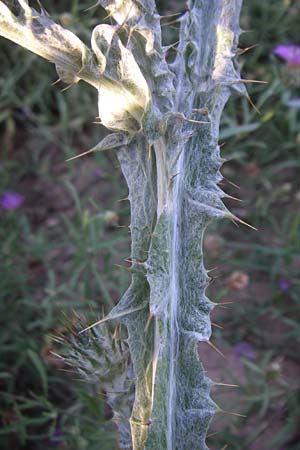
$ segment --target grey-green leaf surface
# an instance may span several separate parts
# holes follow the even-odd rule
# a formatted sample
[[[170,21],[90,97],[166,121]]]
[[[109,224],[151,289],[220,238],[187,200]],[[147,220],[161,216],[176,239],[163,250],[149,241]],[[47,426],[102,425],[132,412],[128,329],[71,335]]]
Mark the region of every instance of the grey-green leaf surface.
[[[162,117],[167,114],[164,135],[157,139],[153,136],[155,160],[155,170],[147,175],[143,182],[133,173],[134,161],[139,169],[152,166],[154,157],[145,144],[133,161],[129,156],[132,151],[130,144],[121,158],[121,165],[130,188],[133,225],[131,229],[134,244],[132,258],[144,263],[139,268],[140,273],[145,273],[146,279],[139,275],[145,290],[137,286],[134,273],[131,288],[114,310],[113,315],[123,307],[136,380],[136,396],[131,421],[134,450],[204,450],[208,425],[217,408],[209,394],[211,384],[199,359],[197,348],[198,341],[208,341],[211,335],[210,314],[214,304],[204,295],[209,279],[203,265],[202,240],[205,229],[211,220],[231,216],[221,201],[223,194],[217,184],[222,178],[219,170],[222,163],[218,145],[219,121],[222,110],[232,90],[245,95],[244,87],[231,59],[235,50],[239,33],[238,21],[241,1],[213,1],[189,2],[189,11],[181,19],[181,38],[176,59],[171,68],[175,76],[165,71],[165,60],[161,63],[167,85],[169,107],[160,92],[152,96],[152,101]],[[143,184],[152,177],[151,185],[156,187],[156,198],[148,195],[142,198]],[[141,230],[145,230],[145,208],[148,212],[147,233],[141,236]],[[138,242],[145,253],[137,255],[135,249]],[[141,154],[147,152],[149,159],[141,164]],[[151,69],[152,60],[146,62]],[[152,76],[153,85],[158,81]],[[156,199],[156,215],[153,208]],[[151,239],[145,239],[151,232]]]

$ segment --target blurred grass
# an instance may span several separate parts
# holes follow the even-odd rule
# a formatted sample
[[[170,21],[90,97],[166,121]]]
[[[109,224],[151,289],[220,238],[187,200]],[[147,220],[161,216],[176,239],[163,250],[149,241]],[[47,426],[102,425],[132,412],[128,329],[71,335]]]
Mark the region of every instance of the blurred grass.
[[[65,164],[66,159],[94,145],[105,131],[92,123],[97,115],[96,92],[82,84],[62,93],[59,86],[50,86],[56,79],[55,70],[48,63],[1,39],[0,110],[1,154],[0,177],[0,194],[13,190],[25,196],[24,204],[16,211],[1,211],[0,235],[2,251],[0,266],[0,410],[1,419],[0,447],[6,450],[66,448],[74,450],[116,449],[115,433],[107,419],[111,417],[102,394],[76,380],[76,374],[65,372],[66,367],[50,352],[60,352],[51,336],[66,331],[68,321],[77,321],[74,311],[92,321],[107,311],[125,289],[128,282],[127,271],[118,267],[129,254],[129,238],[126,227],[130,221],[128,204],[117,200],[126,197],[127,191],[115,158],[112,154],[98,154]],[[250,342],[257,355],[254,361],[241,358],[246,377],[239,394],[243,402],[241,413],[248,415],[246,420],[235,419],[209,442],[217,450],[227,444],[229,449],[238,450],[252,449],[272,423],[275,412],[284,417],[266,449],[298,449],[300,416],[299,381],[287,382],[285,368],[294,364],[292,375],[296,378],[299,369],[300,219],[299,208],[300,112],[295,99],[300,97],[300,79],[271,53],[277,44],[299,41],[300,2],[285,0],[245,0],[242,17],[242,28],[248,32],[241,36],[241,48],[258,45],[237,59],[245,78],[269,81],[267,86],[254,84],[249,87],[250,95],[261,115],[245,100],[231,99],[223,116],[221,137],[223,156],[229,160],[222,169],[225,177],[241,187],[238,191],[225,180],[223,188],[231,195],[242,197],[243,203],[227,202],[233,212],[259,229],[258,233],[226,223],[212,226],[207,233],[221,235],[223,240],[218,254],[207,256],[209,268],[218,263],[220,277],[211,287],[213,299],[224,301],[237,300],[230,314],[226,313],[217,319],[226,329],[215,331],[215,339],[221,346],[224,340],[233,347],[240,342]],[[93,4],[88,1],[48,1],[42,3],[50,13],[88,42],[91,29],[104,18],[105,13],[98,7],[84,11]],[[241,292],[233,292],[225,281],[236,269],[250,276],[250,285]],[[160,7],[165,14],[180,10],[184,2],[161,2]],[[241,440],[239,430],[258,417],[261,425],[252,425],[246,440]],[[171,39],[176,31],[166,32],[166,39]],[[281,289],[283,279],[287,288]]]

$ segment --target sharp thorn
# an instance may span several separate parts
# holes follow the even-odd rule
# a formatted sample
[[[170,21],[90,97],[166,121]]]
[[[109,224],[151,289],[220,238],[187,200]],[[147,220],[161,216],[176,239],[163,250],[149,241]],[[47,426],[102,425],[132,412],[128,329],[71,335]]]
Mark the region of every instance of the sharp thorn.
[[[89,150],[84,152],[80,154],[67,159],[66,162],[68,162],[81,157],[91,153],[95,151],[95,149],[91,149]]]
[[[52,83],[51,82],[51,86],[55,86],[57,84],[61,81],[62,81],[61,78],[58,78],[57,80]]]
[[[87,12],[93,9],[98,6],[99,6],[99,2],[98,0],[95,4],[83,10],[83,12]],[[106,19],[109,18],[110,15],[109,14],[106,18]]]
[[[225,192],[225,198],[227,198],[235,201],[242,202],[243,202],[243,200],[227,194]]]
[[[209,273],[213,271],[218,269],[218,267],[213,267],[215,268],[209,269],[208,268],[207,273]]]
[[[216,412],[220,412],[226,414],[232,415],[234,416],[246,418],[248,416],[241,414],[237,413],[224,410],[222,409],[218,409],[220,410]]]
[[[121,327],[121,323],[119,323],[115,328],[113,335],[112,334],[112,339],[115,340],[119,339],[119,334]]]
[[[175,46],[181,41],[177,41],[172,44],[164,47],[164,49],[163,49],[165,53],[169,51],[170,49],[175,48]]]
[[[145,263],[141,261],[133,260],[129,258],[123,260],[132,264],[136,264],[144,266]]]
[[[56,357],[60,359],[61,360],[65,361],[65,358],[58,354],[52,351],[50,351],[50,355],[51,354]]]
[[[62,93],[68,90],[74,86],[75,86],[76,83],[71,83],[71,84],[62,89],[61,90],[60,92]]]
[[[136,28],[135,25],[134,27],[130,27],[127,40],[126,44],[126,48],[128,48],[133,34]]]
[[[258,229],[244,221],[236,216],[232,215],[231,216],[230,218],[234,221],[232,222],[236,221],[256,231],[258,231]]]
[[[235,302],[225,302],[223,303],[214,303],[215,307],[218,307],[222,309],[228,309],[228,307],[224,305],[230,305],[234,303]]]
[[[221,352],[222,351],[218,349],[211,341],[207,341],[207,344],[213,348],[216,352],[224,358],[225,358],[225,355]]]
[[[199,121],[191,119],[186,118],[185,116],[179,113],[180,114],[176,114],[176,117],[180,120],[191,123],[200,124],[210,124],[210,122],[208,121]]]
[[[160,20],[165,19],[171,17],[177,16],[183,14],[184,14],[185,11],[181,12],[179,12],[167,15],[160,16]]]
[[[238,228],[239,228],[238,222],[237,224],[236,221],[231,218],[232,223]]]
[[[219,303],[216,303],[217,306],[227,305],[234,304],[234,302],[223,302]]]
[[[259,115],[261,115],[261,113],[254,103],[253,102],[251,98],[249,97],[251,96],[246,96],[247,99],[250,104]]]
[[[56,342],[60,344],[62,343],[63,344],[65,343],[65,339],[61,338],[63,337],[57,336],[49,336],[51,337],[51,341]]]
[[[150,313],[146,322],[144,329],[145,333],[148,329],[150,324],[153,317],[154,316]]]
[[[251,83],[266,84],[270,84],[266,81],[259,80],[243,79],[239,79],[234,81],[236,82],[234,83],[246,83],[244,84]]]
[[[114,264],[114,266],[122,269],[128,271],[126,272],[130,272],[130,269],[129,268],[118,264]]]
[[[172,21],[161,24],[161,27],[164,27],[172,25],[179,22],[180,20],[178,19],[174,19],[176,20],[172,20]]]
[[[248,51],[258,46],[258,44],[253,44],[255,45],[252,45],[248,47],[243,49],[239,49],[237,53],[237,56],[241,56],[242,55]]]
[[[236,184],[229,180],[225,177],[223,175],[223,179],[233,186],[238,189],[240,189],[240,186],[236,185]]]
[[[206,438],[210,438],[221,433],[220,431],[212,433],[211,433],[206,436]]]
[[[81,334],[100,324],[103,322],[103,319],[102,319],[98,321],[89,326],[84,329],[78,332],[80,333],[77,334]]]
[[[58,370],[65,373],[76,374],[77,374],[77,372],[74,368],[74,370],[70,369],[59,368]]]
[[[212,322],[212,326],[213,326],[220,329],[224,329],[224,327],[223,327],[218,324],[214,322]]]

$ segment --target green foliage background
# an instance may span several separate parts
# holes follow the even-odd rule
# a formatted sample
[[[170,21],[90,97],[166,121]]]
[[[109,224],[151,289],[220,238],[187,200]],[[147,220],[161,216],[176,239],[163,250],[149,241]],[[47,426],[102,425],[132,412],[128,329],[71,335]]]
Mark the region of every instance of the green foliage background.
[[[108,420],[111,413],[105,405],[105,394],[100,390],[83,384],[50,352],[61,353],[61,348],[51,337],[69,332],[70,322],[76,326],[77,315],[94,321],[112,306],[126,287],[129,279],[124,260],[129,255],[129,208],[127,202],[118,201],[126,196],[126,187],[113,154],[97,154],[65,164],[66,159],[96,144],[105,131],[101,126],[94,124],[97,114],[96,92],[82,83],[63,93],[61,85],[51,86],[56,79],[55,69],[46,62],[2,39],[0,45],[1,70],[0,77],[0,194],[13,190],[25,196],[24,204],[15,211],[0,211],[0,237],[2,257],[0,263],[0,448],[6,450],[66,448],[73,450],[111,450],[117,448],[115,433]],[[300,67],[289,68],[273,56],[272,49],[279,44],[299,41],[300,0],[245,0],[241,25],[247,32],[241,37],[241,48],[257,45],[238,58],[244,78],[269,81],[267,85],[249,84],[250,95],[261,114],[245,101],[232,98],[223,116],[221,142],[225,142],[222,153],[228,160],[223,169],[225,177],[240,186],[240,191],[226,181],[223,188],[231,195],[242,197],[243,203],[227,202],[231,209],[239,216],[259,229],[258,233],[224,223],[209,230],[209,236],[221,236],[213,251],[207,244],[207,266],[219,268],[213,274],[212,297],[221,302],[235,301],[230,310],[224,310],[216,319],[224,329],[215,328],[214,341],[229,358],[218,365],[224,366],[223,375],[231,371],[232,357],[238,344],[247,342],[255,353],[255,359],[241,357],[238,364],[243,368],[233,377],[241,387],[238,393],[224,397],[216,392],[216,398],[223,409],[246,414],[246,419],[231,417],[214,426],[209,443],[212,449],[227,448],[237,450],[296,450],[300,440],[299,361],[300,225],[300,194],[299,173],[300,151]],[[88,1],[63,0],[58,2],[49,0],[42,3],[52,16],[77,33],[88,43],[91,29],[105,17],[105,11]],[[235,270],[249,276],[250,282],[242,291],[235,292],[228,280]],[[165,42],[175,42],[177,24],[172,16],[163,20]],[[167,2],[159,1],[160,13],[171,14],[184,9],[184,1]]]

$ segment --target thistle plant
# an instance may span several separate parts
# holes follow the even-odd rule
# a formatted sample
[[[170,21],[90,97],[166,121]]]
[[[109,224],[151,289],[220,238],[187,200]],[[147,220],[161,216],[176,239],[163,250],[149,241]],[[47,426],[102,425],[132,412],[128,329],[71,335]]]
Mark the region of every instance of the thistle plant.
[[[120,430],[120,448],[139,450],[205,450],[207,429],[212,416],[219,409],[210,397],[210,389],[214,382],[209,379],[199,359],[197,345],[199,341],[209,342],[211,334],[210,314],[215,305],[205,294],[210,279],[203,265],[202,242],[205,229],[212,220],[224,218],[240,220],[227,210],[222,201],[226,195],[218,185],[222,178],[220,171],[222,163],[218,142],[220,115],[232,91],[247,96],[243,82],[233,61],[240,33],[239,17],[242,0],[188,0],[186,11],[177,19],[180,24],[176,56],[170,61],[167,48],[162,45],[160,19],[154,0],[98,0],[98,4],[106,9],[112,24],[99,24],[92,32],[90,48],[71,32],[52,21],[44,10],[37,11],[29,6],[27,0],[18,0],[19,11],[16,15],[0,0],[0,35],[22,46],[54,63],[60,79],[70,85],[82,80],[97,88],[100,121],[112,132],[91,150],[115,149],[128,186],[131,209],[131,284],[119,302],[103,320],[93,325],[91,331],[70,338],[72,350],[68,361],[78,366],[81,373],[94,382],[103,382],[111,405],[115,410],[114,420]],[[105,323],[109,320],[117,320],[126,326],[128,335],[126,341],[110,340]]]

